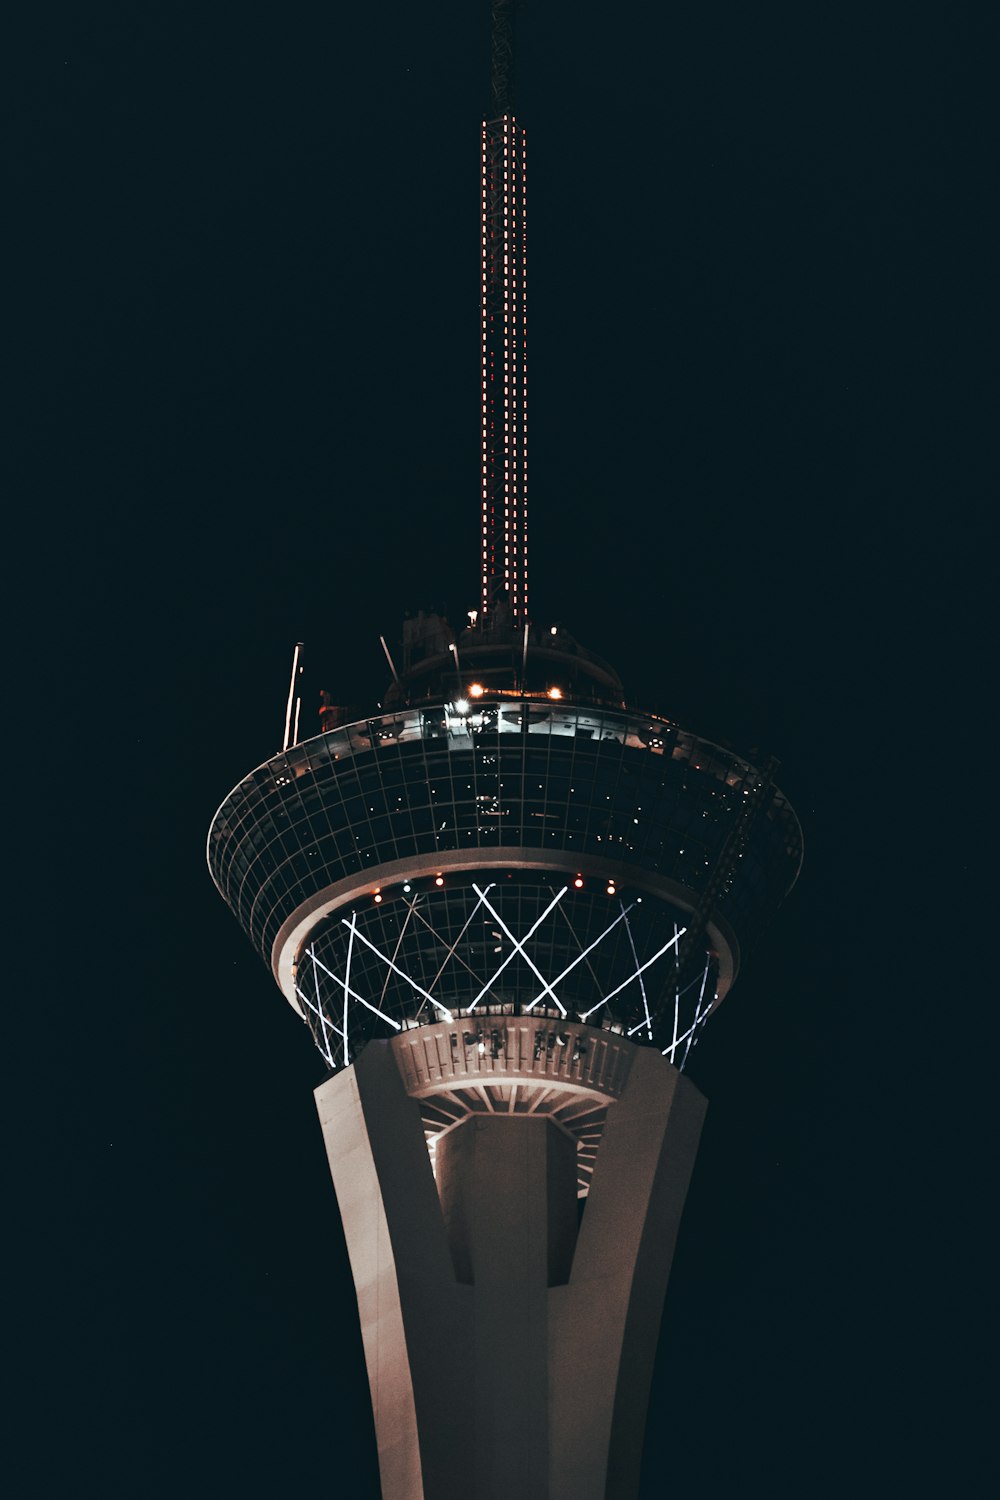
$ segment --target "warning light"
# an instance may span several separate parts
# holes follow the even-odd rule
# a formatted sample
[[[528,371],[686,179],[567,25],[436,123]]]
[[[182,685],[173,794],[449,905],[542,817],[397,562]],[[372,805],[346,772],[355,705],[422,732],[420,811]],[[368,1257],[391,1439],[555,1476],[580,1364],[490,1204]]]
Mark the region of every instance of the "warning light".
[[[439,887],[443,886],[444,880],[442,875],[438,874],[435,879],[435,885]]]
[[[377,904],[381,903],[383,899],[382,895],[379,893],[375,893],[374,898],[374,902]]]
[[[472,683],[468,689],[470,697],[475,698],[479,698],[483,695],[485,690],[483,685],[479,683]]]
[[[616,893],[616,887],[613,882],[609,881],[607,888],[607,894],[610,896],[614,896]]]
[[[561,689],[557,687],[553,687],[548,690],[547,696],[554,701],[561,699],[563,695]]]
[[[584,882],[582,876],[578,875],[574,878],[573,884],[575,888],[579,889],[583,888]]]

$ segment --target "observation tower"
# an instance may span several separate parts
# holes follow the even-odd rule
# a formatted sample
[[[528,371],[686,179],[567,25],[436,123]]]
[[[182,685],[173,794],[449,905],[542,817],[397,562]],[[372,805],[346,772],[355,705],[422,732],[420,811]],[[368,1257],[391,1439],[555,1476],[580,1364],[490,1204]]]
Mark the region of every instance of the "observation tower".
[[[212,877],[296,1014],[308,1025],[330,1075],[315,1092],[353,1269],[372,1396],[384,1500],[635,1500],[648,1392],[671,1256],[706,1104],[683,1070],[704,1025],[734,985],[745,953],[795,881],[801,861],[801,829],[768,764],[758,766],[656,714],[630,707],[616,671],[559,626],[536,623],[528,608],[525,137],[513,109],[513,0],[493,0],[491,110],[482,132],[481,505],[479,602],[462,628],[433,613],[409,618],[377,712],[352,717],[323,698],[321,733],[299,740],[297,647],[283,749],[234,787],[212,821],[207,851]]]

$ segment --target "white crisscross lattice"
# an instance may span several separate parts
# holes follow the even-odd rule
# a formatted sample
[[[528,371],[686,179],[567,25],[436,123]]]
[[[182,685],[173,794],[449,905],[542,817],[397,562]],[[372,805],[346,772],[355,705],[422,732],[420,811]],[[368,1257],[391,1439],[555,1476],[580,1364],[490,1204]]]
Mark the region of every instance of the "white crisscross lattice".
[[[458,1010],[469,1016],[498,993],[496,986],[509,965],[519,957],[540,988],[521,1008],[527,1015],[540,1005],[558,1010],[560,1017],[590,1022],[594,1016],[610,1017],[609,1004],[632,985],[637,986],[642,1015],[625,1034],[661,1044],[662,1053],[682,1069],[698,1032],[712,1008],[716,996],[707,992],[712,959],[707,955],[703,970],[683,987],[673,984],[673,1005],[663,1019],[651,1007],[644,977],[653,966],[673,958],[675,974],[678,947],[686,929],[675,923],[672,937],[640,962],[629,916],[637,903],[620,901],[617,915],[553,978],[547,979],[527,946],[543,924],[559,910],[569,888],[563,885],[521,935],[517,936],[491,896],[496,884],[472,884],[476,899],[453,940],[438,933],[417,895],[405,901],[406,916],[390,954],[359,929],[356,912],[339,920],[348,933],[343,973],[336,973],[316,952],[315,943],[307,947],[296,977],[295,992],[317,1024],[311,1027],[321,1052],[331,1068],[351,1062],[350,1027],[351,1005],[365,1008],[398,1033],[403,1024],[386,1010],[386,990],[393,974],[420,999],[412,1019],[419,1021],[430,1006],[435,1020],[453,1021],[455,1005],[447,1005],[433,992],[446,977],[453,983],[455,966],[465,971],[470,998]],[[633,970],[585,1011],[574,1008],[560,988],[572,973],[624,923]],[[458,950],[478,912],[486,910],[510,946],[485,982]],[[398,962],[406,932],[412,921],[427,931],[444,952],[428,985],[420,983]],[[378,996],[365,996],[352,982],[352,964],[360,942],[386,971]],[[682,1030],[681,1002],[688,993],[698,988],[692,1022]],[[655,1035],[666,1028],[667,1036]]]

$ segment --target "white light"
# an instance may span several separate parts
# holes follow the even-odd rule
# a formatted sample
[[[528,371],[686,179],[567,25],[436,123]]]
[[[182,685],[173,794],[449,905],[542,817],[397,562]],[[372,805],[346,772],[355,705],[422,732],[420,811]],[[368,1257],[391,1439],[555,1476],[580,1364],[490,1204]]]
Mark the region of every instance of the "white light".
[[[472,1011],[518,952],[543,985],[543,992],[534,1003],[543,998],[544,994],[549,994],[564,1017],[567,1013],[565,1008],[523,947],[567,892],[568,887],[563,887],[533,924],[522,940],[517,940],[491,903],[487,899],[486,894],[473,882],[473,889],[504,933],[514,946],[512,950],[477,995],[468,1008]]]
[[[342,925],[349,927],[353,936],[359,939],[385,964],[398,975],[418,993],[431,1002],[447,1022],[453,1019],[451,1012],[403,971],[393,960],[389,959],[361,932],[356,927],[353,915],[350,923],[342,918]],[[398,1023],[392,1020],[367,1001],[362,1000],[364,1004],[395,1026],[397,1030],[401,1029]],[[336,979],[336,975],[330,975]]]
[[[652,1040],[652,1022],[644,983],[639,965],[639,961],[632,934],[631,927],[626,917],[625,924],[633,959],[636,964],[645,1015],[645,1022],[648,1040]],[[632,1028],[627,1035],[631,1036],[639,1026]]]
[[[315,966],[323,970],[332,980],[343,988],[345,995],[345,1033],[346,1031],[346,1013],[348,996],[366,1007],[394,1027],[397,1031],[401,1030],[401,1025],[391,1017],[387,1015],[376,1006],[352,989],[346,979],[342,979],[325,965],[316,955],[312,949],[307,949],[307,954],[312,960]],[[343,925],[351,927],[352,939],[355,932],[354,921],[352,916],[352,923],[347,923],[345,919]],[[356,933],[359,938],[363,935]]]
[[[606,996],[602,1003],[606,1003],[612,999],[634,979],[639,977],[654,962],[669,950],[688,929],[682,928],[675,936],[649,959],[644,962],[635,974],[618,986]]]
[[[455,706],[456,712],[460,715],[464,715],[468,714],[470,707],[468,700],[463,698],[461,698],[456,701]]]

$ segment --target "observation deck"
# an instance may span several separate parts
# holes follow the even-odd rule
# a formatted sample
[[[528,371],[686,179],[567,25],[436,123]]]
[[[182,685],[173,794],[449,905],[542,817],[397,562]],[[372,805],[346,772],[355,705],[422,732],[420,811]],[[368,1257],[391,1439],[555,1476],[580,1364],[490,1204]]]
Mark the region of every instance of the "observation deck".
[[[749,826],[739,854],[702,924],[698,962],[680,969],[681,939],[700,906],[725,843],[761,776],[748,761],[657,716],[512,691],[477,701],[422,704],[347,725],[299,744],[252,771],[226,798],[211,824],[207,856],[215,883],[333,1068],[352,1062],[368,1039],[394,1037],[416,1026],[454,1023],[456,1044],[499,1057],[514,1017],[524,1017],[547,1037],[553,1023],[582,1022],[656,1047],[681,1068],[704,1021],[735,981],[742,951],[767,922],[798,875],[802,835],[794,812],[776,788]]]

